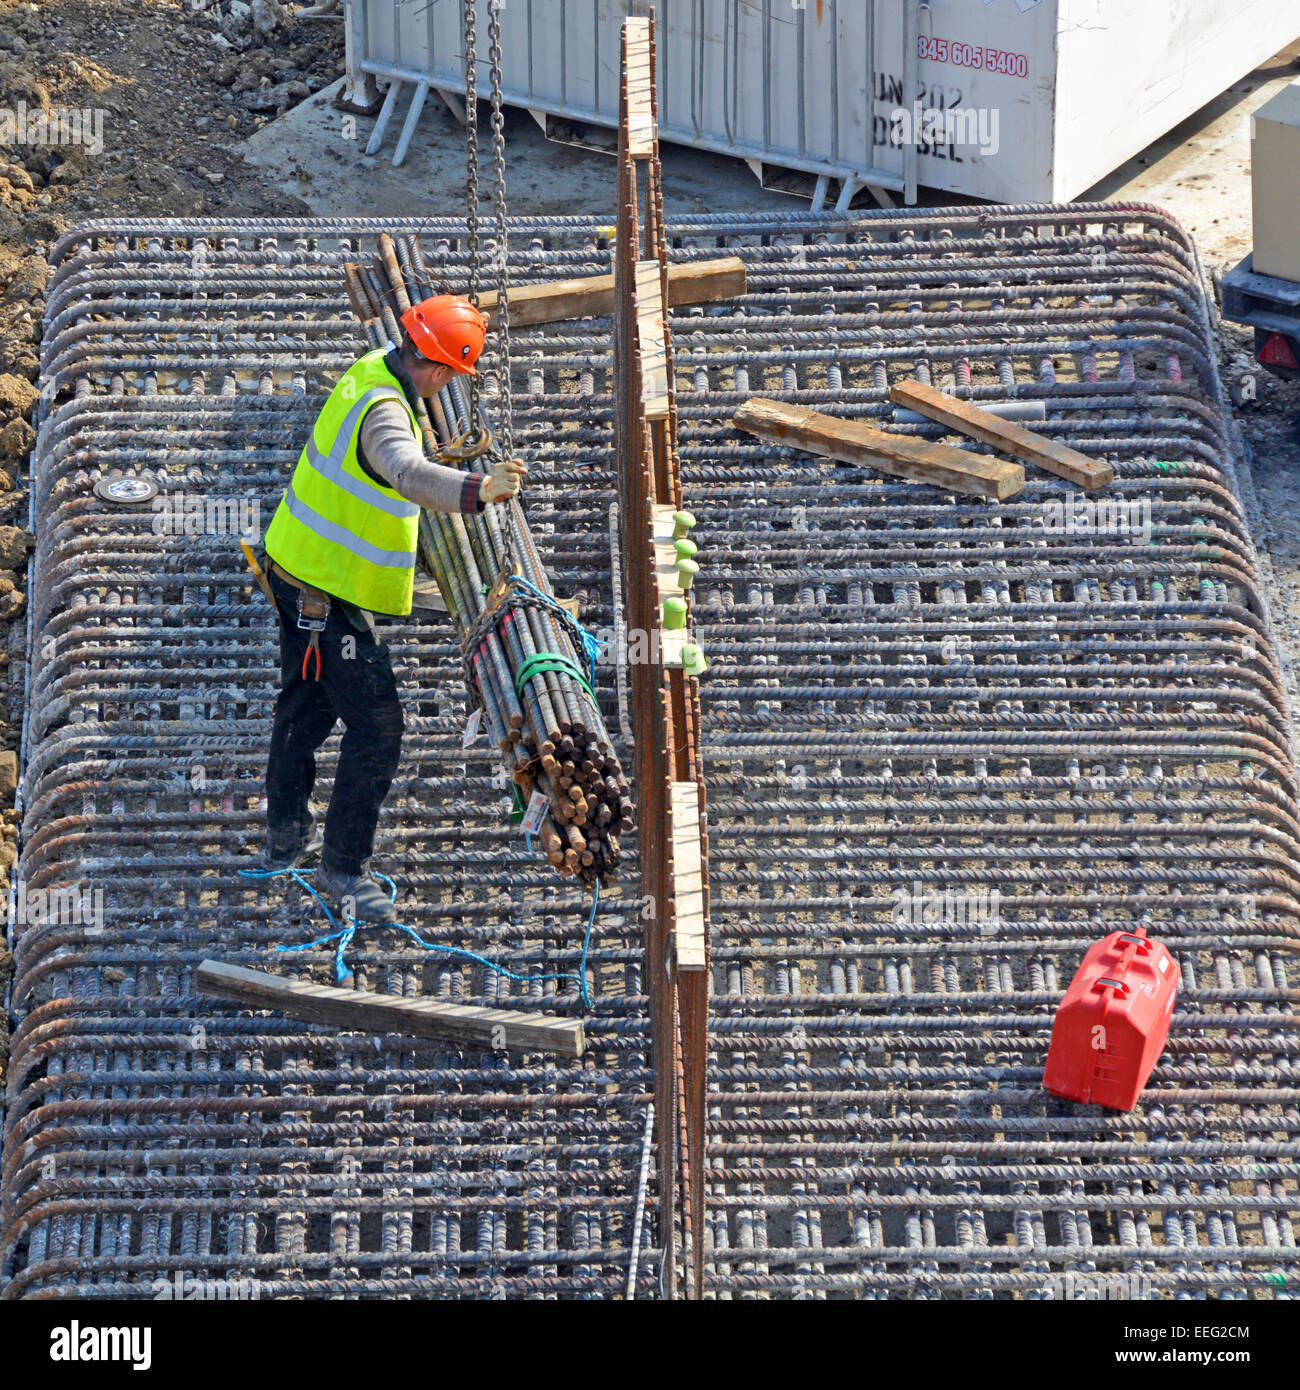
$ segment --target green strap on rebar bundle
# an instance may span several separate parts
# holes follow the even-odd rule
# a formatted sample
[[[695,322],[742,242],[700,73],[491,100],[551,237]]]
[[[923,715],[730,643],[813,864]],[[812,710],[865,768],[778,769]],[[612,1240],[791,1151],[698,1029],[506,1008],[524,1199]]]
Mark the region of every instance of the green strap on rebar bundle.
[[[520,669],[515,678],[516,694],[522,697],[524,687],[529,679],[537,673],[550,671],[568,674],[579,682],[595,703],[596,696],[586,676],[576,662],[558,653],[544,652],[530,657]]]

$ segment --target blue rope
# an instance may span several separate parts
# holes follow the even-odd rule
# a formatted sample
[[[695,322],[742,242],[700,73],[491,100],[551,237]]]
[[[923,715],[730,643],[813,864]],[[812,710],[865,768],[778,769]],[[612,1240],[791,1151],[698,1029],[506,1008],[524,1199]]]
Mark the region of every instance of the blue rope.
[[[580,962],[580,994],[583,1002],[588,1008],[593,1006],[587,983],[587,966],[589,949],[600,898],[600,884],[598,880],[593,883],[593,901],[586,927]]]
[[[278,870],[238,870],[242,877],[261,880],[285,876],[291,877],[312,896],[321,908],[333,930],[311,941],[295,945],[276,944],[276,951],[299,952],[335,944],[335,972],[337,982],[342,985],[354,977],[344,957],[360,926],[390,927],[402,932],[414,943],[424,950],[446,954],[477,963],[512,981],[525,983],[568,980],[573,977],[565,973],[525,974],[516,973],[475,952],[448,945],[428,942],[411,926],[395,922],[364,923],[354,919],[340,924],[319,894],[306,880],[305,875],[315,871],[290,868]],[[590,943],[599,902],[599,883],[594,886],[592,908],[588,920],[583,944],[578,981],[581,1001],[590,1009],[594,1005],[587,983],[587,967]],[[387,885],[391,902],[396,900],[396,886],[392,879],[376,872],[375,877]]]
[[[344,954],[355,936],[358,925],[355,921],[339,926],[328,906],[317,892],[307,881],[303,871],[296,868],[279,870],[239,870],[240,876],[255,879],[269,879],[286,875],[291,877],[318,903],[334,931],[313,941],[297,946],[276,945],[275,949],[282,951],[301,951],[324,946],[336,940],[335,971],[337,983],[342,984],[353,978],[353,973],[347,965]]]
[[[600,653],[605,645],[583,626],[552,597],[520,575],[513,575],[509,582],[526,590],[544,605],[560,614],[577,630],[581,637],[590,681],[594,687],[596,668]]]

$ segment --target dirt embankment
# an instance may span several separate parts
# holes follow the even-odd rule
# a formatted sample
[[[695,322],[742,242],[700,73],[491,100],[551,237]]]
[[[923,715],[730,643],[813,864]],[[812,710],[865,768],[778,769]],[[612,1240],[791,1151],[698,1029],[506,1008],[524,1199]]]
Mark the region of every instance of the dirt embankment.
[[[50,0],[39,5],[0,0],[0,663],[0,894],[6,894],[16,853],[15,792],[22,693],[7,676],[25,641],[28,458],[32,449],[48,247],[64,230],[90,218],[120,216],[285,215],[305,213],[305,205],[279,191],[241,157],[239,144],[265,122],[335,79],[343,67],[343,32],[339,19],[311,19],[308,6],[258,0]],[[0,997],[10,963],[0,939]],[[5,1058],[0,1028],[0,1073]]]

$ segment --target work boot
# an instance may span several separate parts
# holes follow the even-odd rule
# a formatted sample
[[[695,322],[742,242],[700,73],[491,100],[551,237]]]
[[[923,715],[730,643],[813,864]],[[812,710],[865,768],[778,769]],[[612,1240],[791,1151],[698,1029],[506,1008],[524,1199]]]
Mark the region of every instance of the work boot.
[[[286,841],[281,837],[268,835],[258,859],[258,870],[265,872],[280,872],[299,867],[311,856],[320,852],[323,847],[323,832],[313,824],[305,837]]]
[[[314,885],[345,917],[361,922],[390,922],[396,920],[396,909],[385,888],[370,875],[364,865],[361,875],[352,875],[336,871],[322,864],[315,876]]]

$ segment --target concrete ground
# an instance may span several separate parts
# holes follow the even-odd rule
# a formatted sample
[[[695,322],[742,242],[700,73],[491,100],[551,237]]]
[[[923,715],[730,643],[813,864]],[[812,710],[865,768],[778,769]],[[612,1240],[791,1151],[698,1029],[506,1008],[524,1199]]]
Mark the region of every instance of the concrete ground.
[[[466,145],[464,127],[434,93],[429,95],[404,164],[395,168],[391,162],[400,127],[396,116],[377,156],[364,154],[375,118],[346,116],[332,106],[343,78],[251,136],[244,149],[245,159],[268,170],[281,169],[281,187],[304,200],[317,216],[458,216],[464,211]],[[548,140],[529,113],[509,108],[506,114],[506,184],[511,215],[614,214],[614,160],[607,154]],[[763,190],[744,162],[678,146],[664,146],[666,216],[713,211],[759,211],[766,207],[807,208],[807,201]],[[485,102],[480,108],[480,156],[485,172],[491,166]],[[488,173],[481,194],[489,196],[491,181]]]

